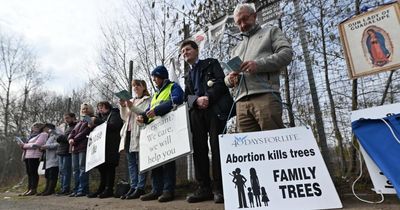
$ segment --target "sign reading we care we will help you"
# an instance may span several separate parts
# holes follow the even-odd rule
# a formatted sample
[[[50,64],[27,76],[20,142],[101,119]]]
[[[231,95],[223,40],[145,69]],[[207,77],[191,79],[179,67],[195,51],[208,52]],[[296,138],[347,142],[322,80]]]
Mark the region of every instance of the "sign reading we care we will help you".
[[[247,208],[258,209],[275,209],[279,210],[286,209],[318,209],[341,208],[342,205],[322,157],[315,139],[310,129],[303,127],[298,127],[268,131],[255,132],[220,135],[219,139],[225,204],[225,208],[230,210]]]
[[[159,166],[183,156],[190,154],[192,151],[192,146],[190,138],[190,129],[187,117],[187,105],[181,105],[174,111],[172,111],[165,115],[156,119],[145,127],[140,134],[140,143],[139,164],[140,172],[143,172]]]

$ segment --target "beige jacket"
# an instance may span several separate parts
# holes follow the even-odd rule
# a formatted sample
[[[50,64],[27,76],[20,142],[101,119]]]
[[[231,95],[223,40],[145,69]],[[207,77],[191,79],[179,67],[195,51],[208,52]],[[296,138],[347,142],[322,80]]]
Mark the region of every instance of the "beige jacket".
[[[136,118],[136,114],[130,110],[132,109],[128,107],[121,107],[120,105],[120,115],[122,119],[124,122],[123,126],[120,132],[121,139],[119,147],[119,151],[125,150],[124,149],[124,148],[128,126],[128,120],[130,120],[131,126],[131,139],[129,147],[129,152],[138,152],[139,150],[139,143],[140,131],[142,126],[137,123]],[[142,110],[146,110],[150,104],[151,99],[150,96],[145,96],[140,99],[131,99],[131,102],[132,100],[134,106]]]
[[[244,96],[262,93],[273,92],[279,93],[280,86],[280,82],[279,78],[281,69],[289,64],[292,59],[293,52],[291,44],[279,28],[274,26],[267,26],[262,28],[257,25],[251,30],[243,34],[243,39],[232,51],[232,57],[239,56],[243,62],[252,60],[257,63],[257,68],[255,73],[243,73],[243,79],[238,97],[234,99],[237,101]],[[233,87],[228,80],[228,76],[225,77],[225,82],[228,87]],[[236,94],[236,89],[234,93]]]

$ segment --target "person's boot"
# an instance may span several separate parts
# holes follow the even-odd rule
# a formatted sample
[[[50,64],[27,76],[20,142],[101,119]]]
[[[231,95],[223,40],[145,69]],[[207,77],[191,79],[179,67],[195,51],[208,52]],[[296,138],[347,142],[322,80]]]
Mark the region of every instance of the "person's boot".
[[[17,196],[23,196],[29,192],[30,190],[30,188],[27,189],[27,190]]]
[[[105,198],[114,197],[113,189],[111,188],[106,188],[102,193],[98,195],[98,198]]]
[[[25,196],[31,196],[36,194],[37,192],[37,190],[35,189],[31,189],[29,192],[24,195]]]
[[[174,197],[174,192],[170,192],[166,191],[167,192],[163,192],[161,196],[158,197],[158,201],[161,202],[168,202],[174,200],[175,196]]]
[[[42,195],[46,192],[48,191],[50,183],[50,180],[48,179],[46,179],[46,183],[45,188],[42,192],[36,194],[37,196],[41,196]]]
[[[211,189],[206,187],[200,187],[193,193],[188,195],[186,199],[188,203],[195,203],[209,200],[213,200],[214,196]]]
[[[127,196],[126,195],[126,199],[136,199],[140,197],[140,196],[145,194],[145,191],[143,189],[139,189],[139,188],[137,189],[131,194]]]
[[[47,190],[47,192],[46,190],[43,194],[42,192],[42,196],[47,196],[53,194],[55,192],[55,188],[57,183],[57,180],[50,180],[49,182],[49,186]]]
[[[157,200],[159,196],[161,196],[162,193],[154,192],[152,191],[148,193],[141,196],[140,195],[140,200],[142,201],[146,201]]]
[[[121,199],[125,199],[129,196],[134,193],[136,189],[134,188],[130,188],[128,192],[120,197]]]
[[[99,194],[101,194],[102,191],[98,189],[96,192],[90,193],[86,196],[89,198],[97,198]]]

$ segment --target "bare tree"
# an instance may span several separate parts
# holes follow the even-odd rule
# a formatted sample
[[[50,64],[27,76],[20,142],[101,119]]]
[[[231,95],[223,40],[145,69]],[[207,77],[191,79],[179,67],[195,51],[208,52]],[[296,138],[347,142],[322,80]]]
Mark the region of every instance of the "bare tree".
[[[25,73],[29,69],[29,65],[34,62],[34,58],[29,48],[22,39],[14,35],[0,34],[0,86],[1,90],[4,94],[0,94],[0,102],[2,106],[2,110],[3,118],[2,122],[3,126],[3,132],[6,137],[9,133],[10,121],[10,106],[14,99],[12,95],[13,86],[12,85],[20,79]]]
[[[306,63],[306,68],[308,79],[309,84],[311,92],[313,108],[314,110],[314,115],[316,122],[319,144],[321,148],[324,159],[329,171],[333,174],[329,152],[324,126],[321,109],[320,107],[318,94],[316,89],[314,77],[311,60],[309,53],[308,46],[303,18],[301,14],[300,4],[298,0],[293,0],[296,20],[298,27],[301,45],[304,54],[304,58]]]

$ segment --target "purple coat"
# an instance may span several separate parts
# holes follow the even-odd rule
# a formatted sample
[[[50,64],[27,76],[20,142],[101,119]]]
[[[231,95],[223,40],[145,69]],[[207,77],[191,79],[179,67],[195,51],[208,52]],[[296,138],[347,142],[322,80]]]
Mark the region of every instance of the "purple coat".
[[[72,145],[72,150],[71,148],[72,153],[78,153],[86,151],[88,139],[88,135],[92,130],[93,129],[88,127],[88,122],[81,120],[82,121],[78,122],[68,137],[68,140],[73,138],[74,142]]]

